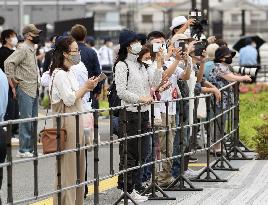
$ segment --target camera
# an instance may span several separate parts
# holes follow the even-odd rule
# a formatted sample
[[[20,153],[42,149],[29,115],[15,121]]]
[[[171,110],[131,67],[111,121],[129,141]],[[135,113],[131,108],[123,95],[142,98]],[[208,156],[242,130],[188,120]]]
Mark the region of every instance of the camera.
[[[192,37],[198,39],[196,40],[200,40],[201,37],[204,31],[204,30],[208,25],[208,21],[202,16],[202,12],[197,9],[193,10],[195,11],[190,11],[189,14],[189,18],[195,19],[195,23],[190,27],[191,31],[191,35]]]
[[[236,73],[243,75],[249,75],[253,77],[256,77],[257,72],[258,68],[254,67],[251,68],[247,67],[233,66],[232,69],[233,72]]]
[[[204,41],[200,41],[196,43],[195,46],[195,56],[201,56],[203,52],[206,48],[206,42]]]

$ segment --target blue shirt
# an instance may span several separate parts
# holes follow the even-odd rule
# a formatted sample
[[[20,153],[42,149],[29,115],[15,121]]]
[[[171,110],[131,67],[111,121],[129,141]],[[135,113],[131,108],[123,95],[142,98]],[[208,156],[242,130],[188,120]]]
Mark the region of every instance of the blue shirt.
[[[7,78],[5,74],[2,70],[1,68],[0,70],[0,122],[4,121],[4,117],[5,115],[8,102],[8,91],[9,87]]]
[[[207,61],[205,64],[205,70],[204,74],[206,79],[210,78],[209,77],[210,72],[211,72],[215,65],[214,66],[214,61],[210,60],[212,61]]]
[[[81,60],[84,64],[86,66],[88,73],[88,77],[91,78],[89,77],[97,76],[101,73],[99,61],[96,53],[94,50],[86,46],[84,43],[78,42],[78,46],[80,51],[81,56]],[[97,87],[94,89],[93,93],[100,93],[101,91],[101,84],[99,83]]]
[[[240,52],[240,65],[257,65],[257,54],[258,56],[257,52],[256,47],[255,49],[252,45],[248,45],[240,49],[239,54]]]

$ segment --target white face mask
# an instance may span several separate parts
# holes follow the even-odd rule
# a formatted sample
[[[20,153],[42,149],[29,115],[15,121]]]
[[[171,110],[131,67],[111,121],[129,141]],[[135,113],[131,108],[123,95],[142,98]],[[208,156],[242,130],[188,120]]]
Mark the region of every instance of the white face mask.
[[[148,65],[152,65],[153,64],[152,60],[147,60],[146,61],[142,61],[144,64]]]
[[[131,52],[136,55],[139,54],[142,49],[142,46],[140,42],[136,42],[138,43],[135,43],[131,45],[130,44],[131,50]]]
[[[18,41],[17,37],[12,37],[11,39],[11,43],[14,48],[17,44],[18,42]]]

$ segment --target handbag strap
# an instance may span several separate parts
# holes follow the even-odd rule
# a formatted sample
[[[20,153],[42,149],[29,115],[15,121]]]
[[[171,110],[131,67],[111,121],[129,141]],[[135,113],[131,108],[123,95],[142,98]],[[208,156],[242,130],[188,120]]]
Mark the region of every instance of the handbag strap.
[[[56,72],[55,72],[52,78],[51,88],[49,93],[52,100],[52,90],[54,82],[54,80],[55,76],[58,71]],[[48,119],[45,119],[44,130],[46,128],[47,120]],[[48,116],[48,112],[49,108],[48,106],[46,112],[46,118]],[[65,106],[64,104],[64,108],[65,110]]]

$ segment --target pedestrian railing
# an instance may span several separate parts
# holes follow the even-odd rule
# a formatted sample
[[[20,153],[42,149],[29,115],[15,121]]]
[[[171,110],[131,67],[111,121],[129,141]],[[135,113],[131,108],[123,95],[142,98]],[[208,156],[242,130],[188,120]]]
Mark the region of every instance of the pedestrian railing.
[[[7,143],[7,157],[5,163],[0,164],[0,167],[7,168],[7,204],[25,204],[47,198],[53,196],[57,195],[58,205],[62,204],[61,199],[61,195],[64,191],[92,184],[94,185],[94,205],[100,204],[99,187],[99,181],[107,179],[116,176],[123,175],[124,183],[124,191],[122,195],[114,204],[118,204],[122,200],[124,200],[124,204],[128,204],[128,199],[132,200],[127,191],[127,173],[148,166],[152,166],[152,181],[150,186],[145,190],[143,194],[152,193],[149,199],[160,200],[173,200],[174,198],[169,197],[168,191],[192,191],[203,190],[200,188],[196,188],[189,179],[184,176],[184,157],[192,155],[196,153],[206,152],[207,163],[206,166],[194,181],[213,182],[228,181],[219,177],[214,170],[237,170],[230,165],[229,160],[249,159],[241,149],[241,144],[239,138],[239,83],[232,83],[221,89],[221,93],[226,96],[228,103],[227,107],[223,105],[222,99],[219,113],[216,108],[216,99],[210,94],[195,97],[191,97],[164,102],[155,102],[151,104],[151,131],[133,136],[127,136],[126,127],[126,109],[130,106],[137,107],[139,115],[139,127],[141,120],[140,116],[142,104],[129,105],[106,109],[91,110],[94,116],[94,145],[86,146],[79,143],[79,116],[89,112],[82,112],[58,114],[45,117],[41,117],[0,122],[0,126],[5,126],[11,137],[12,125],[21,123],[30,122],[33,124],[32,134],[34,141],[34,157],[26,159],[12,159],[12,153],[11,140],[9,136]],[[38,156],[38,134],[37,130],[38,122],[50,119],[56,119],[58,131],[58,139],[60,135],[61,117],[73,116],[76,121],[76,146],[72,149],[61,151],[54,153]],[[198,128],[201,125],[205,126],[207,133],[207,143],[205,147],[201,149],[194,147],[188,152],[184,154],[184,149],[180,148],[179,155],[168,156],[162,159],[156,159],[156,141],[157,133],[164,132],[167,142],[171,131],[179,132],[179,146],[183,147],[184,143],[183,137],[185,130],[191,128],[194,142],[196,139]],[[29,162],[33,162],[34,174],[34,188],[32,197],[14,200],[14,191],[13,176],[14,166],[18,164],[23,164]],[[44,194],[39,194],[39,183],[38,178],[39,174],[38,166],[41,159],[56,157],[57,175],[58,179],[57,190],[51,191]],[[139,151],[141,144],[141,138],[150,136],[152,140],[152,160],[148,163],[143,163],[140,155],[138,165],[133,167],[127,167],[127,141],[131,139],[138,138]],[[180,159],[180,169],[179,176],[164,190],[160,188],[156,182],[156,164],[175,159]],[[76,152],[77,178],[76,184],[68,187],[62,187],[61,182],[61,156],[72,152]],[[80,181],[79,176],[80,171],[79,162],[79,155],[81,151],[93,148],[94,157],[94,178]],[[110,141],[99,141],[99,113],[109,110],[110,118]],[[100,161],[104,160],[99,156],[99,148],[109,144],[110,154],[110,174],[105,176],[100,176],[99,171]],[[156,129],[154,122],[154,106],[159,103],[165,103],[166,109],[166,126],[160,129]],[[117,172],[114,171],[114,143],[122,143],[123,147],[124,161],[124,165],[122,169]],[[113,112],[117,110],[121,110],[123,126],[123,137],[117,139],[113,134]],[[171,102],[176,102],[178,107],[179,121],[177,127],[169,127],[168,116],[168,107]],[[194,101],[193,116],[193,123],[189,124],[185,124],[183,118],[184,117],[183,106],[186,101]],[[197,115],[198,100],[205,97],[207,114],[205,121],[198,122]],[[221,156],[212,164],[210,164],[210,151],[216,143],[221,143]],[[220,137],[216,138],[216,129],[220,130]],[[167,154],[169,149],[167,145]]]

